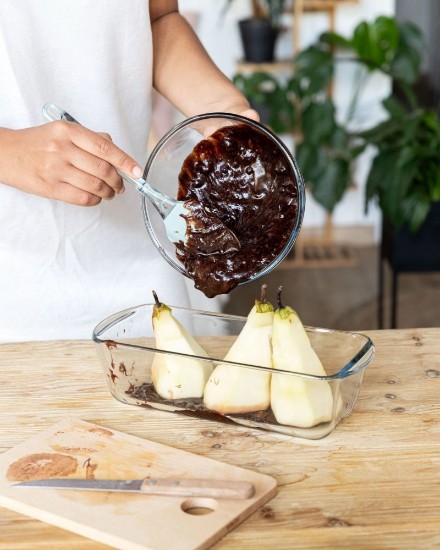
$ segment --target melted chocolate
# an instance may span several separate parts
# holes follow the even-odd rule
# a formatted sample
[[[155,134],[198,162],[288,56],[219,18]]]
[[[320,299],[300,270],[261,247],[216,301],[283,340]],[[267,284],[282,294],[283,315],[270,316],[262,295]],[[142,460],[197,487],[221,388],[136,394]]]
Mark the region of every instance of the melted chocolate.
[[[215,411],[205,408],[202,398],[184,398],[172,400],[163,398],[157,394],[152,383],[145,383],[126,392],[130,396],[142,402],[142,406],[148,406],[149,403],[158,404],[163,404],[174,407],[173,411],[180,414],[224,422],[235,418],[249,420],[256,423],[277,425],[278,423],[271,409],[245,413],[223,415]]]
[[[282,150],[266,135],[244,124],[226,126],[218,130],[208,138],[198,143],[184,162],[179,177],[178,200],[197,201],[210,216],[202,216],[196,206],[191,216],[187,216],[187,246],[177,244],[177,255],[197,287],[208,297],[228,293],[240,283],[248,280],[259,273],[277,257],[286,245],[295,223],[298,209],[298,193],[296,177]],[[216,239],[220,237],[224,239],[225,246],[208,245],[209,239]],[[230,231],[237,237],[240,245],[238,251],[231,245]],[[196,244],[202,236],[205,240],[201,245]],[[210,229],[212,218],[216,222]],[[209,253],[210,248],[215,249],[215,253]]]
[[[202,206],[200,202],[191,200],[185,202],[185,206],[188,214],[184,216],[187,224],[187,239],[185,245],[185,250],[187,254],[198,255],[206,255],[221,254],[240,250],[241,246],[239,241],[235,234],[216,216],[207,209]]]

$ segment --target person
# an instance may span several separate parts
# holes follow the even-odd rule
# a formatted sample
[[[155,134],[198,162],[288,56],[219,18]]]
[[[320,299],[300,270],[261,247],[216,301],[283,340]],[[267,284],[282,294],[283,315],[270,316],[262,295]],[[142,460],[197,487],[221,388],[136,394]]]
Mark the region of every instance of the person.
[[[133,187],[125,188],[116,168],[140,177],[146,160],[152,86],[187,117],[206,112],[231,112],[259,120],[243,96],[212,62],[190,26],[179,13],[177,0],[129,0],[118,2],[78,0],[71,2],[56,0],[3,0],[0,4],[0,230],[0,342],[89,338],[96,323],[112,313],[131,306],[152,301],[151,290],[155,290],[164,302],[184,306],[191,305],[185,278],[166,263],[149,240],[142,217],[139,194]],[[61,121],[47,123],[43,121],[42,106],[48,102],[56,103],[73,115],[82,125]]]

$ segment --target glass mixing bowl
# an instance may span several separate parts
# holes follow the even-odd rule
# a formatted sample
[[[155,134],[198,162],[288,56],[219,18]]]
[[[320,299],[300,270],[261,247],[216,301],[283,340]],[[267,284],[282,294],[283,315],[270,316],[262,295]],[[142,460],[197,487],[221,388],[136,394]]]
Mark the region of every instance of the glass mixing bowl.
[[[172,129],[160,140],[151,153],[144,171],[144,177],[152,187],[169,196],[175,198],[178,190],[178,177],[185,159],[192,151],[195,145],[205,138],[207,128],[216,129],[233,124],[245,124],[270,139],[282,153],[291,172],[292,178],[296,183],[298,205],[297,212],[288,241],[276,258],[249,279],[239,284],[244,284],[256,280],[272,271],[286,256],[293,246],[298,236],[304,215],[305,199],[304,182],[297,164],[286,146],[276,135],[262,125],[249,119],[237,115],[225,113],[209,113],[196,116],[185,120]],[[169,264],[183,275],[188,276],[184,266],[176,256],[176,246],[169,241],[162,218],[151,203],[146,198],[142,196],[142,206],[145,224],[150,237],[157,249]]]

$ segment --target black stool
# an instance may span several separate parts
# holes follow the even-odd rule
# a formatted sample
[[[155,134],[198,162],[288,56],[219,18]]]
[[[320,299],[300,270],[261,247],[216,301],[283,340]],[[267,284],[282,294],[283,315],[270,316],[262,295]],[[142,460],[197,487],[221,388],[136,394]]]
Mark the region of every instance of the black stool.
[[[418,272],[427,272],[440,271],[440,201],[432,204],[428,217],[419,232],[413,234],[405,227],[397,229],[385,220],[383,221],[379,261],[378,317],[378,329],[384,329],[384,265],[386,260],[392,271],[391,298],[391,328],[396,328],[397,324],[398,286],[398,277],[401,273]]]

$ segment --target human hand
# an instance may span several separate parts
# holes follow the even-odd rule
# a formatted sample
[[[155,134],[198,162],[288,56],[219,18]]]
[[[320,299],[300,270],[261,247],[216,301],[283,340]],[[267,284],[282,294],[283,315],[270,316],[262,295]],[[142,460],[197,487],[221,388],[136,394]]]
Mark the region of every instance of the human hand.
[[[200,121],[197,125],[198,129],[203,135],[205,139],[221,127],[225,126],[225,122],[231,124],[235,123],[231,121],[226,122],[225,119],[213,119],[207,119]],[[254,109],[241,105],[237,106],[233,106],[221,111],[222,112],[236,114],[254,121],[259,122],[260,118],[258,113]]]
[[[116,195],[124,192],[124,186],[116,168],[129,174],[136,178],[142,176],[143,171],[132,158],[114,144],[108,134],[97,133],[77,124],[64,121],[56,121],[36,127],[18,130],[0,129],[0,181],[23,191],[43,197],[62,201],[81,206],[93,206],[99,204],[102,199],[111,199]]]
[[[260,116],[256,110],[249,108],[244,109],[246,110],[239,110],[241,111],[235,114],[237,114],[243,117],[248,118],[257,122],[261,121],[260,120]]]

